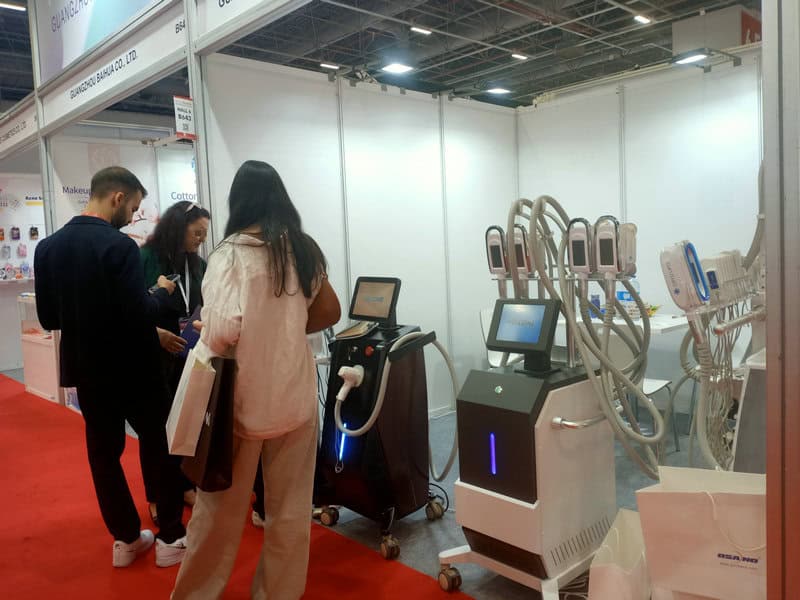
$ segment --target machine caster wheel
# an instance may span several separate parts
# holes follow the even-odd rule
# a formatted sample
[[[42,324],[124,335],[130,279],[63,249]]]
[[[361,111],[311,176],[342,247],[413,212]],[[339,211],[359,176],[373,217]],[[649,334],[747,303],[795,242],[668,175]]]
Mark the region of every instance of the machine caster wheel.
[[[425,508],[426,516],[429,521],[434,521],[443,518],[445,511],[444,507],[438,499],[434,499],[429,501]]]
[[[398,540],[392,536],[385,536],[381,542],[380,551],[384,559],[389,560],[393,560],[398,558],[400,554],[400,546]]]
[[[331,507],[323,508],[320,514],[320,521],[324,526],[330,527],[336,525],[339,519],[339,513],[338,509]]]
[[[452,567],[448,567],[441,570],[438,577],[440,588],[446,592],[457,592],[462,583],[462,579],[458,570]]]

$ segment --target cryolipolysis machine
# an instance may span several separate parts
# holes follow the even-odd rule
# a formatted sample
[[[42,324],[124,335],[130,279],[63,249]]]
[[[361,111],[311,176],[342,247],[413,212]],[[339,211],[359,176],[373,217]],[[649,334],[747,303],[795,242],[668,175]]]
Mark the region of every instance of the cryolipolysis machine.
[[[337,506],[344,506],[380,524],[382,556],[390,560],[400,554],[400,544],[391,532],[394,521],[425,507],[428,520],[440,519],[446,511],[441,499],[430,491],[429,466],[433,480],[443,481],[455,460],[455,442],[443,474],[436,473],[431,460],[428,437],[428,402],[424,347],[431,343],[444,355],[456,390],[454,368],[445,350],[436,339],[435,332],[421,333],[419,326],[397,325],[396,310],[401,284],[396,278],[359,277],[355,287],[348,317],[356,323],[336,335],[330,345],[330,374],[315,476],[314,504],[321,509],[319,515],[323,524],[334,525],[339,517]]]
[[[475,563],[542,592],[544,600],[558,600],[559,589],[586,571],[616,515],[614,436],[649,475],[657,471],[657,459],[652,447],[660,445],[665,424],[657,409],[641,390],[649,338],[649,315],[629,279],[636,271],[635,225],[618,223],[612,216],[601,217],[593,226],[583,219],[570,220],[557,201],[543,195],[534,202],[522,199],[512,205],[506,230],[494,225],[485,234],[490,273],[498,282],[500,299],[496,301],[486,341],[487,349],[504,353],[499,367],[470,372],[457,398],[460,477],[455,486],[456,519],[463,529],[467,545],[440,553],[440,587],[453,592],[462,584],[456,564]],[[629,290],[644,318],[636,324],[616,297],[617,285]],[[562,363],[552,359],[554,335],[560,319],[567,331],[567,355]],[[634,415],[630,399],[634,398],[652,414],[653,434],[645,436]],[[608,356],[612,336],[631,348],[630,364],[614,364]],[[589,302],[590,285],[602,291],[606,301],[600,306]],[[506,291],[507,280],[513,281],[513,299]]]
[[[738,251],[728,251],[701,260],[693,244],[685,240],[664,249],[661,254],[661,265],[667,287],[674,302],[687,316],[690,327],[681,345],[680,360],[684,375],[673,392],[673,396],[689,381],[699,385],[700,392],[693,411],[690,435],[690,465],[693,461],[691,438],[696,434],[704,461],[713,468],[763,474],[766,470],[766,447],[764,432],[766,427],[765,280],[763,253],[764,215],[760,213],[755,235],[748,253],[744,256]],[[734,352],[746,327],[752,327],[752,335],[744,365],[734,364]]]

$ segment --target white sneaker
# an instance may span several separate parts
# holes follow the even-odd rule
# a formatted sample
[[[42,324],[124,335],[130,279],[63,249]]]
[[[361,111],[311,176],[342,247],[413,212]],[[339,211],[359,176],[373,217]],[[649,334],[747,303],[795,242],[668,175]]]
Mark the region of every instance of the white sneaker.
[[[154,535],[151,530],[145,529],[140,532],[140,537],[135,542],[128,544],[118,540],[113,543],[113,559],[112,563],[114,567],[126,567],[133,563],[137,557],[149,550],[154,542]]]
[[[177,564],[181,562],[185,555],[187,547],[186,542],[186,535],[172,543],[168,544],[159,539],[156,542],[156,566],[161,567],[169,567]]]
[[[251,522],[255,527],[263,529],[265,525],[264,519],[261,518],[257,511],[253,510],[251,516]]]

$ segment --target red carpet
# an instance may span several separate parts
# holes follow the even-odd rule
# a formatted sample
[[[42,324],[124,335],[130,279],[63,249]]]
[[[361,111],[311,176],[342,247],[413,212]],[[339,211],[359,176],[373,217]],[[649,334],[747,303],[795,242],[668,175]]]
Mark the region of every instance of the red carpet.
[[[111,567],[111,538],[103,526],[92,487],[85,451],[82,417],[65,408],[25,393],[22,385],[0,376],[0,551],[0,589],[6,591],[3,600],[82,599],[168,599],[178,568],[157,569],[152,552],[125,570]],[[307,600],[352,599],[418,599],[469,598],[462,594],[450,596],[441,591],[434,579],[396,562],[386,562],[378,553],[321,526],[313,524]],[[262,540],[259,530],[247,525],[236,565],[225,595],[225,599],[249,599],[249,588]],[[143,525],[149,527],[135,440],[129,439],[123,461],[135,499],[139,502]]]

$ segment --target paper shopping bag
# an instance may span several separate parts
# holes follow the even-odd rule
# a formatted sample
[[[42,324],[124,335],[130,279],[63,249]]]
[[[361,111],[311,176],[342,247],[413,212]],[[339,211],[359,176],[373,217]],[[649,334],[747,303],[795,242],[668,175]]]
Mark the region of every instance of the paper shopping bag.
[[[588,600],[650,600],[650,589],[645,558],[644,544],[639,514],[633,511],[621,509],[618,513],[601,546],[597,551],[590,568]]]
[[[659,471],[661,483],[636,492],[651,583],[654,590],[674,592],[675,599],[690,594],[718,600],[766,600],[766,515],[764,475],[683,468],[662,467]]]
[[[236,360],[229,358],[212,358],[212,365],[216,372],[214,384],[203,420],[201,431],[194,456],[184,457],[181,467],[187,478],[203,491],[212,492],[224,490],[230,487],[232,482],[233,446],[234,388],[236,372]]]
[[[196,448],[215,378],[215,371],[211,364],[199,359],[194,349],[189,352],[169,414],[166,426],[169,450],[172,455],[193,456]]]

